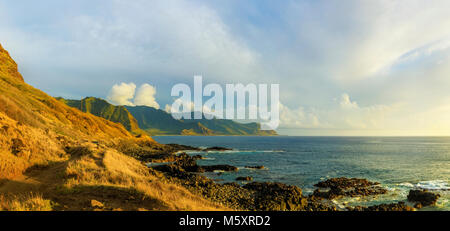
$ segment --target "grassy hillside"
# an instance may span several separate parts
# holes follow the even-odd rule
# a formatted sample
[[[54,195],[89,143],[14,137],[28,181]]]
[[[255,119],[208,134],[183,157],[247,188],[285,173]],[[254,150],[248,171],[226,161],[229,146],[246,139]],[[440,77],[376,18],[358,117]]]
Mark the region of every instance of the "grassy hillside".
[[[137,138],[128,132],[122,124],[112,122],[68,106],[43,92],[25,83],[17,68],[16,64],[7,52],[0,45],[0,210],[208,210],[225,209],[189,192],[177,185],[165,182],[149,173],[147,168],[144,164],[129,156],[132,151],[146,156],[156,152],[164,152],[165,146],[157,143],[149,137],[143,136]],[[128,155],[121,152],[121,144],[126,144]]]
[[[58,97],[57,99],[62,102],[70,106],[78,109],[84,112],[98,116],[114,122],[122,124],[127,130],[135,134],[140,134],[141,131],[136,120],[128,111],[124,106],[115,106],[110,104],[105,100],[93,97],[88,97],[81,100],[71,100],[65,99]]]
[[[193,126],[188,126],[184,123],[182,121],[176,120],[169,114],[162,110],[156,109],[151,107],[141,106],[137,106],[133,107],[127,106],[128,111],[135,117],[138,122],[140,128],[144,130],[153,135],[164,135],[162,134],[171,135],[175,134],[177,135],[181,134],[183,130],[193,129]],[[199,130],[195,130],[192,134],[198,134]]]

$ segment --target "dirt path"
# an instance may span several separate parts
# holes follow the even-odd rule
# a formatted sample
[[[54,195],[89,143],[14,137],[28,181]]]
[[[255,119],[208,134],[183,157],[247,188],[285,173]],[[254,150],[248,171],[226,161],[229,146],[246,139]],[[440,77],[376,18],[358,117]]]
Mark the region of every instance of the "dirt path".
[[[62,185],[63,181],[62,175],[69,161],[65,161],[63,162],[55,163],[49,166],[45,167],[32,167],[28,170],[22,175],[13,179],[4,179],[0,180],[0,194],[8,198],[19,196],[29,195],[31,193],[39,195],[42,195],[44,199],[53,199],[55,189],[58,185]]]
[[[8,198],[24,195],[35,194],[42,195],[43,199],[50,200],[54,210],[72,210],[76,211],[85,210],[168,210],[167,206],[159,201],[151,198],[145,198],[144,196],[125,188],[110,186],[91,186],[81,185],[69,190],[64,190],[65,177],[65,171],[68,165],[71,160],[55,163],[49,166],[41,167],[32,167],[27,170],[25,174],[14,179],[6,180],[7,179],[0,180],[0,194]],[[102,164],[102,159],[95,159],[96,164]]]

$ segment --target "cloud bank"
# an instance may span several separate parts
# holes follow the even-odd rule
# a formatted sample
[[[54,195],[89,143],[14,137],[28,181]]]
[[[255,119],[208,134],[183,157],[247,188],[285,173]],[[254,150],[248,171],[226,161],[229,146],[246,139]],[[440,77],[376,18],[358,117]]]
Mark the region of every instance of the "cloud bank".
[[[149,84],[144,84],[139,87],[136,93],[136,85],[133,83],[122,83],[118,84],[115,84],[111,89],[106,99],[113,104],[117,105],[134,106],[145,106],[152,107],[158,109],[160,107],[155,98],[156,92],[155,87]]]
[[[160,108],[159,104],[156,101],[155,97],[156,93],[156,88],[148,84],[143,84],[138,90],[134,99],[134,104],[140,106],[142,106],[140,105],[152,107],[158,109]]]
[[[112,87],[110,92],[107,98],[111,103],[118,105],[134,106],[134,104],[130,101],[134,98],[136,86],[134,83],[122,83],[120,84],[116,84]]]

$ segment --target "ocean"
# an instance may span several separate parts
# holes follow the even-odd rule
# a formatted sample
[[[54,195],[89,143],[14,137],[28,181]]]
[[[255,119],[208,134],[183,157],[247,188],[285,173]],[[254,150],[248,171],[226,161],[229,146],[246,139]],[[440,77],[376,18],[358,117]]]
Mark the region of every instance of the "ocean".
[[[405,201],[410,189],[419,187],[437,191],[442,195],[436,206],[426,207],[421,210],[450,210],[450,137],[299,137],[285,136],[263,137],[231,136],[155,136],[155,140],[161,143],[175,143],[200,147],[218,146],[232,148],[232,151],[218,152],[189,152],[189,154],[202,154],[206,159],[197,161],[201,165],[230,164],[239,168],[239,172],[207,173],[208,177],[215,179],[219,182],[235,182],[235,178],[239,176],[252,176],[255,181],[262,181],[279,182],[299,186],[306,195],[313,192],[315,183],[333,177],[357,177],[379,182],[390,191],[385,195],[361,198],[344,198],[333,201],[337,206],[342,207],[356,205],[369,205]],[[244,166],[264,165],[267,169],[261,170],[248,169]]]

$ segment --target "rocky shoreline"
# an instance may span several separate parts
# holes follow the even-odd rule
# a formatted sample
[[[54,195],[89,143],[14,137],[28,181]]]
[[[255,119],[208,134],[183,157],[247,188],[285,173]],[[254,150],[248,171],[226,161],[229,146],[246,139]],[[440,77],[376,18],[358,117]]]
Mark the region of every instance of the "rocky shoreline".
[[[251,176],[236,177],[236,181],[243,183],[243,185],[234,182],[220,184],[200,173],[220,171],[218,172],[239,171],[235,166],[227,165],[219,165],[201,166],[197,164],[197,160],[202,158],[202,155],[191,156],[183,152],[189,150],[202,151],[206,152],[211,150],[218,151],[226,151],[231,149],[219,147],[206,148],[202,149],[190,146],[170,144],[171,154],[163,159],[157,158],[155,162],[167,162],[167,163],[150,167],[151,173],[167,181],[181,185],[192,192],[233,209],[239,210],[262,211],[410,211],[435,204],[440,195],[432,192],[417,190],[411,190],[404,202],[368,206],[338,207],[332,200],[345,197],[365,197],[385,194],[389,191],[376,182],[372,182],[364,179],[342,177],[329,179],[315,184],[316,190],[310,195],[304,195],[301,188],[294,186],[276,182],[254,182]],[[247,168],[264,169],[264,166],[247,166]],[[414,208],[405,202],[414,203]]]

